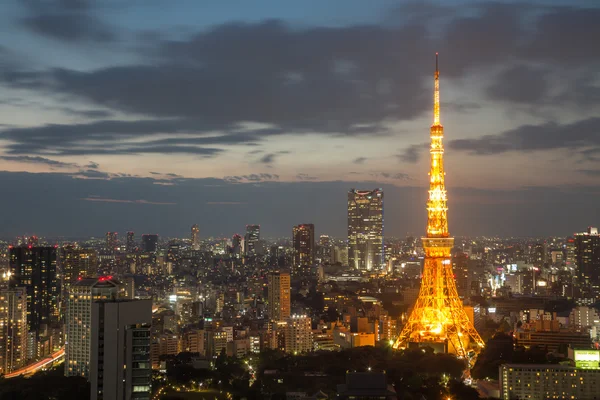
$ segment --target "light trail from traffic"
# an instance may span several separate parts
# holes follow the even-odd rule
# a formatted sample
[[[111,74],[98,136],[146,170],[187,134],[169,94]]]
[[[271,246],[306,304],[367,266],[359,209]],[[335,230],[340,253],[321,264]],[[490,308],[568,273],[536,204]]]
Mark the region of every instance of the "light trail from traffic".
[[[8,379],[26,375],[30,375],[40,370],[49,364],[53,363],[64,357],[65,352],[64,347],[49,356],[43,359],[32,364],[30,364],[11,373],[4,376],[4,378]]]

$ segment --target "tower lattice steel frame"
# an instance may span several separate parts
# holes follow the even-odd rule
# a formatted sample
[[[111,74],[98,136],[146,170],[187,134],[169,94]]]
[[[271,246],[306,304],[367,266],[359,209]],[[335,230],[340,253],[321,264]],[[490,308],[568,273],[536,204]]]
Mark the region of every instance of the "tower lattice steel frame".
[[[430,153],[431,157],[429,177],[430,185],[427,207],[428,216],[427,235],[422,241],[425,252],[425,260],[419,295],[412,311],[400,335],[394,344],[394,348],[399,349],[408,347],[409,343],[431,343],[444,344],[448,352],[466,357],[469,350],[474,349],[477,353],[484,344],[464,309],[462,302],[458,295],[451,260],[451,251],[455,239],[449,236],[447,216],[447,194],[444,181],[443,149],[443,127],[440,122],[440,103],[438,56],[436,52],[436,62],[434,96],[434,120],[430,130],[431,144]]]

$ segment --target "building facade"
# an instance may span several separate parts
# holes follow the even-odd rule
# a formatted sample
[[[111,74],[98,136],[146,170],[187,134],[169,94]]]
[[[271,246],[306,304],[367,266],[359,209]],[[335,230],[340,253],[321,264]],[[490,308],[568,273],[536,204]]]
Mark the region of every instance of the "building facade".
[[[135,238],[135,232],[131,231],[127,231],[126,246],[126,252],[128,253],[132,253],[134,252],[136,247]]]
[[[299,354],[309,352],[313,350],[313,343],[311,322],[311,318],[304,315],[292,315],[287,320],[287,324],[285,327],[285,352],[293,354]]]
[[[92,321],[91,330],[92,334],[90,368],[91,400],[119,400],[140,399],[149,400],[151,392],[151,360],[150,356],[151,342],[152,300],[131,300],[99,301],[92,304]]]
[[[111,252],[116,250],[118,246],[118,233],[116,232],[107,232],[106,235],[106,248],[111,251]]]
[[[67,296],[65,324],[65,376],[79,376],[89,378],[91,342],[91,322],[92,304],[96,301],[103,300],[116,299],[119,294],[120,288],[119,282],[107,277],[100,277],[99,279],[91,278],[82,279],[70,286]]]
[[[272,272],[268,274],[268,310],[269,318],[274,321],[284,321],[291,316],[291,283],[290,274],[286,272]]]
[[[157,251],[158,249],[158,242],[159,236],[156,234],[146,234],[142,235],[142,252],[147,253],[153,253]]]
[[[304,267],[310,267],[314,266],[315,258],[315,230],[313,224],[301,224],[293,227],[293,266],[294,270]]]
[[[590,400],[598,398],[600,391],[600,369],[588,369],[555,364],[506,364],[501,366],[499,375],[501,398],[503,400],[532,399],[569,399]]]
[[[246,225],[246,232],[244,240],[245,256],[253,256],[257,254],[257,246],[260,239],[260,225]]]
[[[16,288],[14,289],[6,289],[0,291],[0,374],[8,374],[24,366],[27,359],[27,293],[25,288]]]
[[[10,288],[25,287],[27,294],[27,322],[29,331],[39,332],[42,326],[48,326],[58,321],[58,309],[59,287],[57,277],[57,247],[43,247],[21,246],[9,248],[10,266],[11,273],[10,282]]]
[[[575,256],[577,268],[578,281],[584,297],[596,297],[600,296],[600,236],[597,228],[590,227],[587,232],[581,233],[575,235]]]
[[[348,261],[350,266],[356,269],[370,271],[382,268],[384,264],[384,254],[383,231],[384,226],[383,211],[383,189],[377,189],[370,191],[364,191],[353,189],[348,192]]]
[[[191,246],[193,250],[200,250],[200,234],[199,227],[197,224],[193,224],[191,228]]]
[[[62,270],[62,287],[65,293],[69,286],[75,283],[80,279],[86,277],[93,277],[97,276],[98,270],[98,252],[94,249],[78,248],[71,246],[61,249],[61,253],[60,262]]]

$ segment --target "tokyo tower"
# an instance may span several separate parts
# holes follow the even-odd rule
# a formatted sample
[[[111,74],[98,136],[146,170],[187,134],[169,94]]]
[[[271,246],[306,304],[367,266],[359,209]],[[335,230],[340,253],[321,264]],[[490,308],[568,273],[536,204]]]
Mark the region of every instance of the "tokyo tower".
[[[472,348],[477,353],[484,344],[464,309],[462,302],[458,295],[451,262],[451,251],[455,239],[449,236],[447,216],[447,194],[444,181],[445,177],[443,162],[443,127],[440,122],[440,102],[438,56],[436,52],[436,65],[434,85],[434,119],[430,131],[431,144],[430,149],[430,185],[427,206],[428,220],[426,237],[422,238],[423,247],[425,251],[425,259],[419,295],[412,311],[400,335],[394,345],[395,349],[403,349],[408,347],[429,345],[435,349],[465,357]]]

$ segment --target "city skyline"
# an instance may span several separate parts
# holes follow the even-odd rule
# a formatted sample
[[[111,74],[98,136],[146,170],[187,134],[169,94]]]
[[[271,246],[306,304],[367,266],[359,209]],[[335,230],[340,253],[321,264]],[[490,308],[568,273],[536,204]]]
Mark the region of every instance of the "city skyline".
[[[185,14],[174,8],[165,13],[158,2],[138,3],[62,1],[52,9],[37,1],[6,2],[0,21],[8,30],[0,41],[0,183],[11,191],[0,203],[12,215],[4,215],[0,235],[7,237],[23,232],[47,236],[81,236],[112,231],[158,232],[164,236],[185,236],[192,223],[198,223],[205,237],[242,233],[245,224],[260,224],[264,236],[289,236],[290,228],[302,222],[313,222],[317,233],[345,236],[345,193],[352,187],[367,191],[380,186],[386,193],[386,235],[423,235],[426,150],[430,84],[427,71],[432,55],[439,50],[446,72],[442,105],[446,111],[451,221],[455,235],[565,236],[599,223],[600,215],[597,205],[599,171],[595,163],[600,150],[597,128],[599,55],[592,51],[600,10],[588,2],[532,2],[527,4],[438,2],[425,4],[385,1],[374,7],[356,1],[301,7],[264,1],[251,10],[243,4],[233,13],[215,2],[207,14],[186,0]]]

